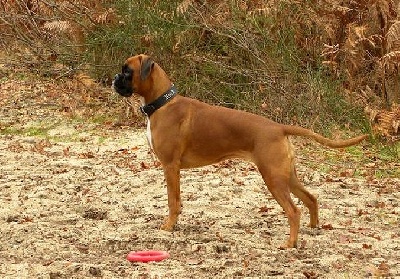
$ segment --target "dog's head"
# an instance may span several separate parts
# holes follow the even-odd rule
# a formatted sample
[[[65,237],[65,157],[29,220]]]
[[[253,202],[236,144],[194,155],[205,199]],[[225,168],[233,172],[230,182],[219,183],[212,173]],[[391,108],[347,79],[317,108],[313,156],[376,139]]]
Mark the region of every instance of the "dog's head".
[[[128,58],[125,63],[122,67],[121,73],[117,74],[114,79],[113,83],[113,87],[116,92],[125,97],[129,97],[134,93],[141,95],[152,86],[151,73],[153,69],[155,64],[153,60],[149,57],[145,55],[141,54]]]

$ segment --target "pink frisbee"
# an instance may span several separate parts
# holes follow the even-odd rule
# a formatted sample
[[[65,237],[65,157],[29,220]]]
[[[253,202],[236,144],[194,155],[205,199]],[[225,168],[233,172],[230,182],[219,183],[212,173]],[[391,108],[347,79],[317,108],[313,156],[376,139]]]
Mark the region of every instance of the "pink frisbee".
[[[152,261],[161,261],[170,257],[169,253],[165,251],[150,250],[148,251],[144,251],[130,252],[127,256],[127,260],[133,262],[141,262],[146,263]]]

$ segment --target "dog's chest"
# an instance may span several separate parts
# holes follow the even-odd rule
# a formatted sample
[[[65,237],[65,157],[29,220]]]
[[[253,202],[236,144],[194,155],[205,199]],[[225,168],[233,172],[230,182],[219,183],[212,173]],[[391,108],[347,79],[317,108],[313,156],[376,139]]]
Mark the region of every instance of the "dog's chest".
[[[152,150],[153,150],[152,140],[151,131],[151,127],[150,120],[147,116],[147,122],[146,135],[148,142],[149,145]]]
[[[150,146],[151,150],[155,150],[153,148],[151,132],[151,126],[149,117],[146,117],[147,125],[146,131],[146,135],[149,146]],[[143,107],[145,104],[145,102],[143,97],[140,97],[140,101],[141,101]]]

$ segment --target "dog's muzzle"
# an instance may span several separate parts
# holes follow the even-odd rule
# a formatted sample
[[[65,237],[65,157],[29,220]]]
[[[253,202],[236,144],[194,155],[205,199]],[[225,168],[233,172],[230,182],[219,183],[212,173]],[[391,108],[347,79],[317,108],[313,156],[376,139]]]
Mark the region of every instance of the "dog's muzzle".
[[[113,81],[112,86],[115,91],[122,96],[126,97],[130,97],[133,93],[132,78],[132,76],[124,74],[116,74]]]

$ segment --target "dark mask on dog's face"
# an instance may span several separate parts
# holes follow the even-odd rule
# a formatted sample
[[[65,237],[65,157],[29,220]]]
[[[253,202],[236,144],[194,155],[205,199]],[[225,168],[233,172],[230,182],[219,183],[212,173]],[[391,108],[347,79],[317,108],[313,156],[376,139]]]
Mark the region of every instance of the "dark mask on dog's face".
[[[113,87],[116,92],[125,97],[129,97],[133,94],[134,90],[132,82],[133,78],[133,70],[128,67],[130,66],[127,65],[123,65],[121,73],[116,75],[113,82]]]

